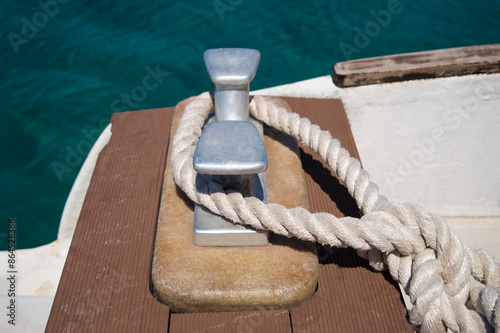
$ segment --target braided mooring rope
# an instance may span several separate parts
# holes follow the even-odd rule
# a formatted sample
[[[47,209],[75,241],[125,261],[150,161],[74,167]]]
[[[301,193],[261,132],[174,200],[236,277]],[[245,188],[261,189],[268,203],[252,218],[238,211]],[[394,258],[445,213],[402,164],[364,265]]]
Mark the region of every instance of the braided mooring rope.
[[[256,95],[250,104],[250,113],[266,124],[290,135],[320,155],[345,184],[364,215],[361,219],[349,217],[339,218],[327,213],[311,213],[300,207],[289,209],[277,204],[265,204],[254,197],[244,197],[238,192],[224,189],[218,184],[198,175],[193,167],[193,155],[206,119],[214,107],[210,94],[204,93],[187,105],[174,138],[171,159],[175,181],[191,200],[237,223],[246,224],[282,235],[334,246],[347,245],[357,250],[360,255],[368,259],[372,267],[377,270],[388,269],[393,278],[403,286],[413,305],[410,311],[410,320],[416,329],[425,332],[444,332],[448,329],[455,332],[482,332],[493,328],[500,333],[500,264],[486,251],[464,245],[440,216],[433,214],[414,204],[390,202],[379,193],[377,185],[370,181],[368,173],[362,169],[359,161],[351,156],[329,132],[321,130],[319,126],[311,124],[309,120],[278,106],[270,100]]]

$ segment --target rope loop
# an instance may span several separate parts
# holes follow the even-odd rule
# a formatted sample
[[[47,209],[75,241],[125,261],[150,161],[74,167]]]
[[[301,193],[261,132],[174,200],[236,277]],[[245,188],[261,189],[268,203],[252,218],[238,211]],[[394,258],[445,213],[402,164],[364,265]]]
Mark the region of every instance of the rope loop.
[[[372,182],[358,160],[352,157],[330,133],[313,124],[309,120],[287,110],[282,104],[261,96],[254,96],[250,104],[250,113],[265,124],[292,136],[317,153],[341,179],[363,214],[360,219],[351,217],[338,218],[328,213],[312,213],[300,207],[289,209],[274,203],[265,204],[254,197],[244,197],[238,192],[225,190],[219,185],[196,173],[193,167],[193,155],[207,117],[214,107],[210,94],[204,93],[187,105],[174,138],[171,159],[175,182],[191,200],[236,223],[247,224],[259,229],[269,230],[277,234],[335,246],[350,246],[367,259],[375,270],[388,269],[392,277],[403,286],[413,305],[410,311],[410,320],[416,329],[423,332],[484,332],[493,328],[500,333],[500,264],[486,251],[466,246],[450,229],[442,217],[428,212],[418,205],[390,202],[379,193],[378,186]]]

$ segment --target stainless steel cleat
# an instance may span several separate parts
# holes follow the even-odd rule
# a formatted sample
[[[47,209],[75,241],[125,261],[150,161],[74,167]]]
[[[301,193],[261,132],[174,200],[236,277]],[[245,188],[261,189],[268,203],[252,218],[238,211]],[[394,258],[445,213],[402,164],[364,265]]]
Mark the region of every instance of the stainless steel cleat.
[[[219,183],[226,189],[233,189],[241,192],[245,196],[255,196],[266,203],[266,190],[265,171],[267,167],[267,156],[263,141],[263,132],[262,123],[249,116],[249,84],[255,76],[260,59],[260,53],[256,50],[238,49],[212,49],[205,52],[204,59],[210,78],[215,84],[215,118],[205,126],[195,152],[193,163],[195,170],[199,173],[197,177],[207,177]],[[194,231],[193,241],[198,246],[262,246],[268,244],[268,232],[254,229],[250,227],[236,224],[220,216],[214,214],[202,206],[195,204]]]

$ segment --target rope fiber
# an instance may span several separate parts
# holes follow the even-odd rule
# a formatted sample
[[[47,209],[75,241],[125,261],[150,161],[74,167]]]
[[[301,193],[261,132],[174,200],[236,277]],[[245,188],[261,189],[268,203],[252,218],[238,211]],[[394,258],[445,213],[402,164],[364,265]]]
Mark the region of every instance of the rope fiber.
[[[221,185],[197,174],[193,167],[193,155],[207,117],[215,109],[209,93],[203,93],[186,106],[173,142],[171,160],[175,182],[191,200],[237,223],[250,225],[257,229],[269,230],[277,234],[333,246],[351,246],[377,270],[388,269],[392,277],[403,286],[413,305],[410,311],[410,320],[416,330],[424,332],[473,332],[500,331],[500,263],[484,250],[466,246],[450,229],[442,217],[428,212],[416,204],[390,202],[379,193],[378,186],[372,182],[358,160],[352,157],[330,133],[295,113],[291,113],[265,97],[254,96],[250,104],[250,111],[252,115],[266,124],[292,136],[317,153],[342,180],[363,214],[361,218],[346,217],[338,218],[328,213],[312,213],[300,207],[289,209],[281,205],[270,203],[266,204],[253,197],[243,197],[241,193],[223,189]]]

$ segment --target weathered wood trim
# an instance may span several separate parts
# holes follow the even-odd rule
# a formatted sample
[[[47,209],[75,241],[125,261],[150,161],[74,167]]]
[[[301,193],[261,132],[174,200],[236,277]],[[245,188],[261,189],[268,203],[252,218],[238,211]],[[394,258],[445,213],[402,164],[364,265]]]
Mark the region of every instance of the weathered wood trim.
[[[486,45],[454,48],[394,55],[362,59],[336,63],[333,68],[333,82],[340,87],[345,87],[394,82],[421,79],[477,74],[500,73],[500,44]]]

